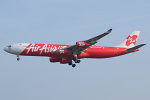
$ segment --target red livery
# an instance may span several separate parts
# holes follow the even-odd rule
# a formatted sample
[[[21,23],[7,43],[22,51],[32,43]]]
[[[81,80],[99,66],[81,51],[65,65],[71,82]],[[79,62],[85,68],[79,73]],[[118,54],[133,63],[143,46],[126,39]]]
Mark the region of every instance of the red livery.
[[[122,55],[133,52],[138,51],[139,51],[138,47],[139,48],[145,45],[146,44],[140,44],[142,45],[135,46],[135,44],[139,35],[140,31],[135,31],[130,35],[129,35],[123,43],[118,46],[114,47],[95,46],[91,46],[94,45],[98,42],[98,40],[107,35],[113,30],[111,29],[108,30],[108,31],[102,34],[90,39],[83,41],[79,41],[74,45],[67,45],[51,44],[47,44],[29,43],[22,43],[14,44],[10,45],[3,49],[7,52],[10,53],[17,55],[17,59],[18,61],[20,60],[19,55],[30,56],[45,56],[49,57],[50,62],[59,62],[62,64],[68,64],[73,66],[71,67],[75,67],[77,65],[73,64],[73,60],[75,63],[79,63],[81,62],[80,59],[85,58],[108,58]]]

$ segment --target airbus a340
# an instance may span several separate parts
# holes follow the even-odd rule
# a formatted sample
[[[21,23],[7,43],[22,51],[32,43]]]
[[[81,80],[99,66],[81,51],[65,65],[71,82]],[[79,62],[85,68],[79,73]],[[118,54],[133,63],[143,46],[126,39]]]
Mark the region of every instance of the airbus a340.
[[[28,56],[45,56],[49,57],[50,62],[59,62],[62,64],[68,64],[73,66],[71,67],[75,67],[77,65],[74,63],[80,63],[82,58],[107,58],[114,57],[130,53],[134,52],[139,51],[138,47],[139,48],[145,45],[146,44],[142,44],[135,46],[137,40],[139,35],[140,31],[135,31],[130,35],[129,35],[123,43],[118,46],[114,47],[98,46],[91,46],[94,45],[98,42],[98,40],[107,35],[113,30],[111,29],[108,30],[108,31],[102,34],[90,39],[82,41],[78,41],[75,45],[69,45],[51,44],[47,44],[29,43],[23,43],[13,44],[6,47],[4,49],[6,52],[17,55],[17,59],[18,61],[20,60],[19,56],[21,55]]]

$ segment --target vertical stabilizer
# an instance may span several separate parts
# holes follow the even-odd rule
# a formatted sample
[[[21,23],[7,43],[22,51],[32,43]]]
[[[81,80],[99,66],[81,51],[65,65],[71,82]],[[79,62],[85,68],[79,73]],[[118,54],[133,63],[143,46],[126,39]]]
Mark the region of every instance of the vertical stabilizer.
[[[131,48],[135,46],[137,40],[140,33],[140,31],[135,31],[130,35],[129,35],[123,43],[116,47],[120,47]]]

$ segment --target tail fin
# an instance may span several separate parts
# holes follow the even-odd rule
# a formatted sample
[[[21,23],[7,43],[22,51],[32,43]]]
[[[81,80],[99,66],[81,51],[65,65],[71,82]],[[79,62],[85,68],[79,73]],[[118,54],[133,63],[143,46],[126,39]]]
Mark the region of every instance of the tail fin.
[[[130,35],[129,35],[123,43],[116,47],[120,47],[131,48],[135,46],[137,40],[140,33],[140,31],[135,31]]]

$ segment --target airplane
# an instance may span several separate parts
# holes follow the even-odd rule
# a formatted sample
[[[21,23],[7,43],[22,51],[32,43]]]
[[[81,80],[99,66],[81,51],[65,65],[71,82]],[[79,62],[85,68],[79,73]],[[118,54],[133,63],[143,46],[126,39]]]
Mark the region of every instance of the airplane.
[[[107,58],[114,57],[130,53],[134,52],[139,51],[139,48],[147,44],[142,44],[135,46],[137,40],[140,33],[140,31],[135,31],[130,35],[127,37],[123,43],[119,45],[114,47],[100,46],[92,46],[95,45],[98,41],[98,40],[107,35],[111,33],[112,29],[110,29],[106,32],[104,32],[104,33],[90,39],[82,41],[77,41],[75,45],[69,45],[51,44],[47,44],[29,43],[20,43],[9,45],[3,49],[7,52],[9,53],[17,55],[17,59],[18,61],[20,60],[19,56],[21,55],[26,56],[43,56],[50,57],[49,60],[49,61],[54,63],[56,62],[60,62],[60,64],[65,64],[72,65],[72,67],[75,67],[77,65],[74,63],[79,63],[82,61],[79,59],[88,58]]]

